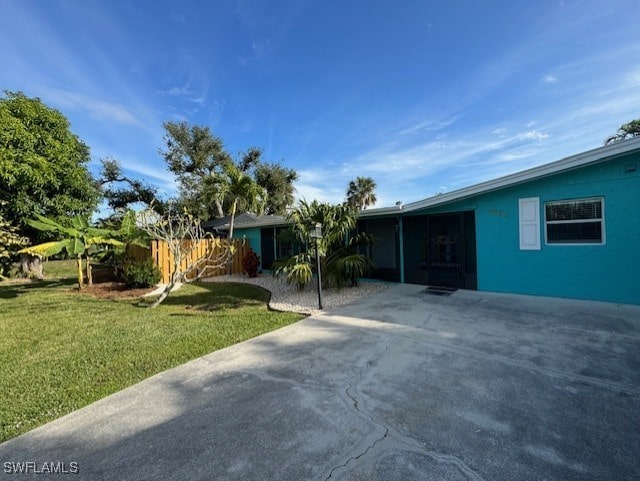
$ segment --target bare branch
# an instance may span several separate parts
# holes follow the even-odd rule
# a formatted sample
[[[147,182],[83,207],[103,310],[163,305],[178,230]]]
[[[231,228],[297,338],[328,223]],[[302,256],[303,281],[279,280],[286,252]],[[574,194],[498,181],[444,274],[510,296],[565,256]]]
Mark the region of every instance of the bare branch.
[[[198,219],[186,212],[181,213],[171,207],[162,215],[149,208],[140,212],[138,216],[138,223],[140,228],[154,239],[165,242],[169,250],[172,267],[170,281],[158,299],[150,307],[158,306],[168,295],[178,282],[192,282],[202,278],[209,272],[225,268],[235,252],[233,244],[230,239],[221,252],[214,249],[214,242],[208,242],[206,251],[203,256],[193,255],[203,247],[202,243],[214,238],[211,233],[206,233],[202,228]],[[233,225],[233,215],[230,223]]]

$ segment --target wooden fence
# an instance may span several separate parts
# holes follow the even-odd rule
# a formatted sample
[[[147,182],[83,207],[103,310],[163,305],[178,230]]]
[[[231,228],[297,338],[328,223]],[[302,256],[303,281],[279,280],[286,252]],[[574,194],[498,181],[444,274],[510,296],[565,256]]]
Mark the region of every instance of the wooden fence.
[[[133,245],[128,246],[127,255],[136,260],[143,260],[151,257],[162,272],[162,283],[168,283],[173,270],[173,259],[167,243],[163,241],[153,240],[149,248]],[[213,262],[202,277],[210,277],[228,274],[243,274],[242,258],[251,250],[249,240],[236,239],[232,241],[235,251],[226,264],[217,268],[213,268]],[[181,264],[183,268],[196,261],[210,255],[211,259],[216,260],[227,249],[229,240],[224,239],[205,239],[200,242],[197,248],[193,249],[190,256],[182,260]],[[204,264],[197,273],[193,273],[189,278],[193,278],[203,270]]]

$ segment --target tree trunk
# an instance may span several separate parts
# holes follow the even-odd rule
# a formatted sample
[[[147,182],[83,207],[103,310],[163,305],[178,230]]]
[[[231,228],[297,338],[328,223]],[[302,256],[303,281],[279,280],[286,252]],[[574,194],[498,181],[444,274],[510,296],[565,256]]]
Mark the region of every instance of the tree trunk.
[[[44,279],[42,262],[40,257],[27,254],[20,254],[20,275],[27,278],[43,280]]]
[[[174,272],[170,277],[169,283],[167,285],[160,295],[149,307],[154,308],[161,304],[168,296],[178,282],[180,277]]]
[[[216,199],[214,202],[217,210],[218,211],[218,215],[220,218],[224,217],[224,212],[222,204],[219,200]]]
[[[86,255],[86,265],[87,283],[90,287],[91,286],[93,285],[92,268],[90,261],[90,257]]]
[[[83,290],[83,276],[82,261],[82,257],[78,255],[77,260],[77,266],[78,280],[78,284],[79,290]]]

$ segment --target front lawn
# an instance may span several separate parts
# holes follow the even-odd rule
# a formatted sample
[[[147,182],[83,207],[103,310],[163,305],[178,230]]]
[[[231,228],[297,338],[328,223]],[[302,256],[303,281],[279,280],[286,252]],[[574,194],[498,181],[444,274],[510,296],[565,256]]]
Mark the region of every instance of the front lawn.
[[[269,311],[267,307],[269,293],[252,285],[233,283],[200,283],[183,286],[156,309],[141,307],[137,301],[101,299],[75,291],[72,264],[55,266],[47,263],[44,274],[54,271],[63,277],[38,283],[0,283],[0,428],[0,442],[32,429],[133,384],[152,375],[213,351],[295,322],[303,317],[297,314]]]

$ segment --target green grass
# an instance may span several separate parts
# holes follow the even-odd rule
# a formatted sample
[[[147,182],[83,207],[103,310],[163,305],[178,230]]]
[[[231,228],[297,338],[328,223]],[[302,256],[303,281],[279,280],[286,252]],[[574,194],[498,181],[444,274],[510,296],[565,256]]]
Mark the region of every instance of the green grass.
[[[190,284],[171,294],[165,302],[156,309],[143,308],[138,301],[100,299],[74,291],[74,261],[45,264],[45,274],[59,276],[39,283],[0,284],[0,428],[0,442],[37,427],[157,373],[208,353],[292,323],[303,317],[297,314],[268,311],[268,292],[254,286],[234,283],[210,283]]]

